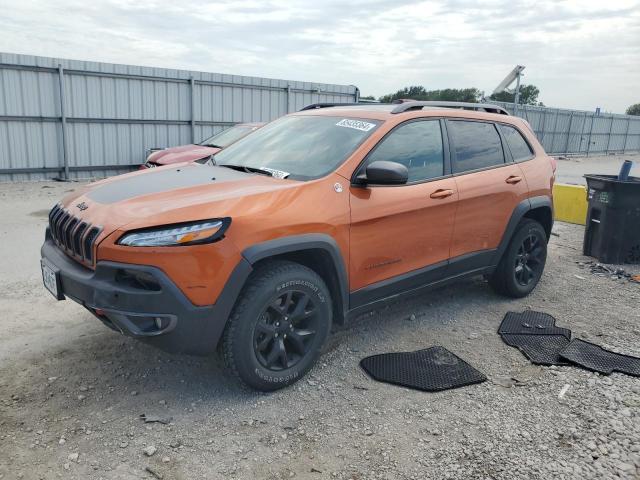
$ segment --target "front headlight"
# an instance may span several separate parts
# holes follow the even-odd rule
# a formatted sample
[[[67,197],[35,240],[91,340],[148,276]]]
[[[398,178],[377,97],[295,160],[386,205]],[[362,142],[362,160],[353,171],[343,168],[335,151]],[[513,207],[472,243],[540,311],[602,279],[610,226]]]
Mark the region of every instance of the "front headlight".
[[[190,245],[214,242],[222,238],[226,230],[231,222],[231,218],[222,218],[170,225],[161,227],[127,232],[116,242],[121,245],[132,246],[167,246]]]

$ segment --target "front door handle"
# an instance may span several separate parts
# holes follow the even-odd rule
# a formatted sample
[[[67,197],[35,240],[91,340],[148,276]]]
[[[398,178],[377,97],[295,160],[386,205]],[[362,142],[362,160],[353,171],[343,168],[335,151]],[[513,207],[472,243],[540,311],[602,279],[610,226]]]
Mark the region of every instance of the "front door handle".
[[[442,199],[450,196],[454,194],[454,191],[450,189],[439,189],[434,192],[430,194],[430,198],[437,199]]]
[[[523,180],[521,176],[513,175],[511,176],[510,176],[504,181],[509,184],[516,184]]]

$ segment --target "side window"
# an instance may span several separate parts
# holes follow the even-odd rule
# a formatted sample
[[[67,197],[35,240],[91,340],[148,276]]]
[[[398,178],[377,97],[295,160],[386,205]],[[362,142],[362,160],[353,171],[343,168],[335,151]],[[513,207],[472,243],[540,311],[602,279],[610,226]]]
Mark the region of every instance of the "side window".
[[[444,155],[441,129],[439,120],[410,122],[397,128],[384,138],[375,148],[367,160],[367,164],[380,160],[397,162],[406,166],[409,172],[408,182],[414,182],[442,176],[444,175]]]
[[[501,140],[494,124],[490,123],[454,120],[447,122],[447,128],[452,137],[454,146],[453,172],[457,173],[504,164],[505,160]]]
[[[512,127],[504,125],[500,125],[500,128],[515,162],[530,159],[533,155],[533,151],[520,132],[516,129]]]

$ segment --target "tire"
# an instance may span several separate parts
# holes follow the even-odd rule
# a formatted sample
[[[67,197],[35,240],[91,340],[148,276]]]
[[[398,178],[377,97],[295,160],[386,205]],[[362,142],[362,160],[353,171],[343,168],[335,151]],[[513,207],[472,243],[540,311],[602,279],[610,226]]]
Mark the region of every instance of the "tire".
[[[251,388],[262,391],[273,391],[295,383],[307,373],[316,362],[326,341],[331,328],[333,308],[329,291],[322,278],[312,270],[302,265],[286,261],[272,261],[261,266],[254,272],[241,293],[224,332],[222,350],[226,366],[234,375]]]
[[[547,251],[547,235],[541,224],[531,219],[523,219],[518,225],[514,234],[496,269],[489,279],[490,286],[499,294],[515,298],[520,298],[528,295],[536,286],[542,275],[546,261]]]

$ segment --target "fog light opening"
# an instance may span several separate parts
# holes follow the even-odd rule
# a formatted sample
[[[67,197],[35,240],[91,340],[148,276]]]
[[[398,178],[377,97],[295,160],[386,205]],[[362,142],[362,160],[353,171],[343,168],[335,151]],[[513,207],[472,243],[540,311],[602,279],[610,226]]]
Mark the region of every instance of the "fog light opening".
[[[157,329],[160,330],[162,329],[162,318],[160,317],[156,317],[155,320],[155,324]]]

